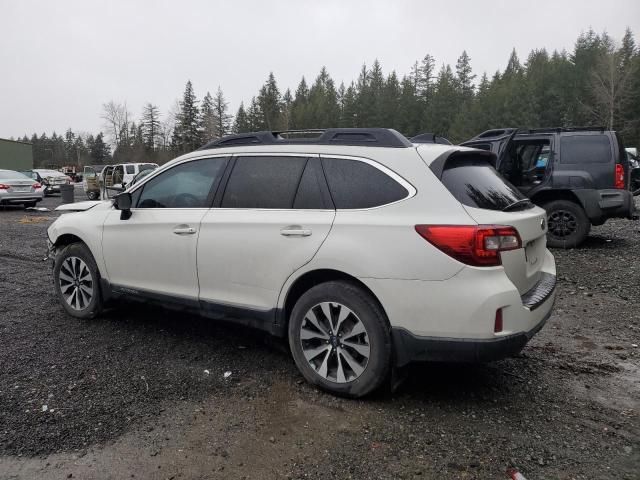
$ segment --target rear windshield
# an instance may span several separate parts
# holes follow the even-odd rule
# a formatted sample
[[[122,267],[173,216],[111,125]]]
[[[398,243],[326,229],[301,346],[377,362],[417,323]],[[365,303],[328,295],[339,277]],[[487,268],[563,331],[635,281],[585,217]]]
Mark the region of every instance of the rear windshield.
[[[485,159],[472,156],[463,156],[456,158],[449,158],[442,173],[441,181],[457,200],[463,204],[472,207],[491,210],[504,210],[519,202],[519,209],[532,208],[533,204],[523,201],[527,199],[521,192],[502,177]]]

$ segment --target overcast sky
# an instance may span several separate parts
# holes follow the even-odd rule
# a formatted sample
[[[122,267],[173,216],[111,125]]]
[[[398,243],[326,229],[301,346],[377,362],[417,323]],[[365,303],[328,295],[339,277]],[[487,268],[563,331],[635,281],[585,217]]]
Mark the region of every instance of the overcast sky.
[[[571,49],[579,33],[591,27],[598,32],[605,30],[619,42],[627,25],[637,36],[640,31],[640,0],[489,1],[332,1],[240,1],[216,2],[211,0],[149,1],[50,1],[0,0],[0,137],[56,131],[61,134],[69,127],[82,132],[97,132],[102,128],[101,105],[109,100],[126,101],[136,119],[147,101],[157,104],[164,114],[180,95],[188,78],[192,81],[198,99],[221,86],[234,114],[241,100],[248,102],[273,70],[281,90],[295,89],[302,75],[312,81],[324,64],[338,85],[356,78],[361,65],[379,59],[385,72],[395,69],[400,76],[408,72],[413,62],[430,52],[438,62],[454,63],[464,48],[468,51],[476,74],[503,69],[514,46],[523,61],[531,48]]]

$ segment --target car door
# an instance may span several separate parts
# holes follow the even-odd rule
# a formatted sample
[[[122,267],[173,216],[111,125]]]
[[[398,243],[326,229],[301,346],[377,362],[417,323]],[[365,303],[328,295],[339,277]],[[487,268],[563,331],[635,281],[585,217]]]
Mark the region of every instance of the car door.
[[[109,279],[114,289],[124,288],[123,292],[151,295],[158,295],[183,301],[197,303],[198,293],[198,278],[196,268],[196,250],[201,220],[210,207],[216,189],[228,158],[224,157],[213,157],[188,160],[175,165],[150,179],[131,192],[133,205],[130,218],[122,220],[121,212],[115,209],[107,215],[103,228],[103,254]]]
[[[201,305],[209,314],[216,313],[234,316],[234,312],[259,317],[259,311],[267,318],[272,318],[280,289],[289,276],[312,259],[329,233],[335,214],[318,157],[298,154],[251,154],[236,157],[226,187],[216,200],[217,207],[207,212],[202,221],[197,255]]]

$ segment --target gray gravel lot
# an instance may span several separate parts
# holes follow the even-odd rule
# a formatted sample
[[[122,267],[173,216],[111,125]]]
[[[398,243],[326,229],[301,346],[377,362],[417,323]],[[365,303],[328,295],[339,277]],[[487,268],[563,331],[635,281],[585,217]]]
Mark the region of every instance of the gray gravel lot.
[[[67,316],[54,298],[49,263],[44,261],[46,230],[57,214],[0,207],[0,479],[63,478],[252,478],[332,478],[377,479],[416,478],[507,479],[506,470],[515,466],[529,479],[640,479],[640,260],[640,223],[617,219],[594,229],[584,248],[555,252],[560,282],[555,314],[519,357],[479,366],[441,365],[412,366],[399,390],[356,401],[335,398],[304,384],[284,346],[252,331],[150,307],[125,305],[87,323]],[[56,206],[61,200],[56,196],[43,201],[43,206]]]

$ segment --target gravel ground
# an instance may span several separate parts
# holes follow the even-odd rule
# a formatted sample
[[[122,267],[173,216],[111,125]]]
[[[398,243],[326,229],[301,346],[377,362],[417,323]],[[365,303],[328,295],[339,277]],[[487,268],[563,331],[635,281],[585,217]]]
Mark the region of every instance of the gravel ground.
[[[595,228],[584,248],[555,252],[560,279],[555,315],[518,357],[482,366],[426,365],[410,367],[405,381],[394,394],[384,392],[360,401],[338,399],[304,384],[284,346],[252,331],[153,308],[128,305],[107,312],[99,319],[85,323],[67,316],[54,297],[48,261],[44,263],[45,231],[57,213],[0,209],[0,479],[63,478],[302,478],[378,479],[417,478],[506,479],[509,467],[516,467],[527,479],[640,479],[640,296],[640,224],[619,219]],[[43,206],[55,206],[61,201],[55,196],[44,201]]]

